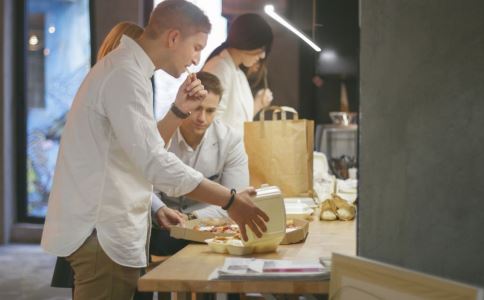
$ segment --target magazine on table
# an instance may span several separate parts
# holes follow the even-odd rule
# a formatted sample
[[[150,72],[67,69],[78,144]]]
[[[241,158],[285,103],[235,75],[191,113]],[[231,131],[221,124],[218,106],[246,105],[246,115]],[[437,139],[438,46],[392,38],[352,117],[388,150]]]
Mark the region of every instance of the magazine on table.
[[[223,266],[218,268],[211,274],[210,279],[228,279],[232,280],[263,279],[275,279],[306,280],[310,279],[319,280],[329,279],[330,269],[325,266],[318,260],[299,261],[285,260],[273,260],[265,259],[245,258],[227,257]]]

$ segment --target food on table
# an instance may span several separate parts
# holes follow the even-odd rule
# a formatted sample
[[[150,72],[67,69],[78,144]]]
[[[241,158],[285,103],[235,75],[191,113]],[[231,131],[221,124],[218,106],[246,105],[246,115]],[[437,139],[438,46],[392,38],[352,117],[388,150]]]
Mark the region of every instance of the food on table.
[[[218,226],[200,224],[194,226],[193,229],[198,231],[205,232],[218,233],[222,233],[235,234],[239,232],[239,227],[235,224],[222,225]]]
[[[220,225],[208,225],[206,220],[204,218],[201,222],[193,227],[194,230],[202,232],[209,232],[217,234],[218,233],[233,234],[240,239],[240,230],[236,224],[232,224],[230,220],[224,220],[223,222],[219,222]],[[294,229],[298,227],[295,223],[293,219],[288,219],[286,222],[286,230]],[[219,219],[222,220],[224,219]]]
[[[212,242],[217,243],[227,243],[228,240],[232,239],[232,237],[221,236],[217,236],[212,239]]]
[[[332,221],[337,219],[337,216],[333,211],[329,210],[324,210],[326,211],[322,211],[321,214],[320,218],[321,220]]]
[[[324,220],[331,221],[339,219],[340,220],[353,220],[356,214],[356,209],[355,205],[349,203],[345,200],[335,194],[332,194],[331,198],[327,199],[321,203],[320,210],[320,220]]]

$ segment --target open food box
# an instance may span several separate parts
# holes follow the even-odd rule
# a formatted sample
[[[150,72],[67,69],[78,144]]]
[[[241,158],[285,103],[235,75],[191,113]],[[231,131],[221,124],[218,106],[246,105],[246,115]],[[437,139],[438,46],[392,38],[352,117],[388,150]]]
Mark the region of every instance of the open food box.
[[[186,222],[184,227],[180,226],[171,227],[171,237],[197,242],[203,243],[207,240],[217,237],[232,237],[239,234],[238,226],[228,219],[218,219],[215,218],[211,219],[197,219]],[[309,222],[301,219],[288,219],[286,222],[286,232],[284,237],[280,244],[284,245],[298,243],[304,241],[309,231]]]
[[[248,241],[241,241],[239,228],[228,219],[202,219],[192,220],[186,223],[184,227],[179,226],[171,228],[171,236],[175,238],[207,243],[212,251],[219,253],[229,253],[235,255],[242,255],[254,253],[271,252],[276,250],[279,244],[285,244],[296,243],[304,240],[308,233],[308,222],[303,220],[286,220],[284,204],[281,193],[277,187],[264,187],[257,190],[257,196],[254,200],[255,204],[268,214],[270,220],[267,224],[267,230],[261,238],[257,238],[250,230],[247,229]]]
[[[286,222],[286,231],[284,236],[280,243],[274,243],[272,238],[267,239],[260,242],[247,245],[240,239],[240,235],[238,234],[230,236],[216,236],[205,241],[213,252],[220,253],[227,253],[233,255],[245,255],[255,253],[263,253],[276,251],[278,244],[292,244],[304,241],[308,233],[309,224],[308,221],[296,219],[291,219]]]

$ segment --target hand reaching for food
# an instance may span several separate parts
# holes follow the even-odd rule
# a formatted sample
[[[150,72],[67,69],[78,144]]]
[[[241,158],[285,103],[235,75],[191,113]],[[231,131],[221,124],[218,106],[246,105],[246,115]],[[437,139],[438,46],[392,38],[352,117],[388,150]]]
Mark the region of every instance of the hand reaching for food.
[[[156,213],[156,220],[160,227],[164,229],[168,229],[173,226],[180,224],[184,224],[187,220],[187,216],[184,214],[178,211],[165,206],[165,207],[160,208]]]

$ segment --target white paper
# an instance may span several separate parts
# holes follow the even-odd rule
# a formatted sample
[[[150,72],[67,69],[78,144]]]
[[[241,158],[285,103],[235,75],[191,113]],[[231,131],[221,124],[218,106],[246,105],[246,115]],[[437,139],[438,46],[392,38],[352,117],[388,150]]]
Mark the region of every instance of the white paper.
[[[230,279],[234,280],[243,279],[300,279],[302,280],[310,278],[317,279],[327,279],[329,276],[329,269],[324,266],[317,260],[304,261],[304,262],[288,260],[269,260],[250,258],[241,258],[229,257],[226,258],[223,266],[217,269],[211,274],[210,279]]]

